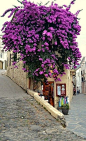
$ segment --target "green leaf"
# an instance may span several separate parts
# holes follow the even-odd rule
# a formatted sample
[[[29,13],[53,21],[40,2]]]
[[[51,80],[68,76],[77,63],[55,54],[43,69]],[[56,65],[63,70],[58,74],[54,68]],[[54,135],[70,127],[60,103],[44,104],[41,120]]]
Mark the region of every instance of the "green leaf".
[[[18,7],[14,5],[13,5],[16,9]]]
[[[47,5],[50,1],[48,1],[48,2],[43,5]]]
[[[17,0],[19,3],[23,4],[21,1]]]

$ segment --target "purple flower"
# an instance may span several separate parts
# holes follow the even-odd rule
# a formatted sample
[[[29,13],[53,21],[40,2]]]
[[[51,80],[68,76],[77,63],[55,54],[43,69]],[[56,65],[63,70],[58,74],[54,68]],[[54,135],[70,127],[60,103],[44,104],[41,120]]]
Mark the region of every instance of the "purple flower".
[[[53,27],[49,27],[50,30],[53,31],[54,31],[54,28]]]
[[[76,41],[77,35],[79,35],[81,30],[77,16],[79,14],[80,10],[77,11],[76,14],[71,13],[70,8],[71,8],[71,4],[74,4],[75,0],[72,0],[69,5],[70,6],[62,5],[65,7],[61,7],[56,4],[53,3],[49,6],[40,6],[31,2],[28,2],[27,0],[23,0],[25,1],[22,1],[23,7],[18,7],[10,9],[5,12],[3,16],[8,12],[10,12],[10,13],[9,17],[13,15],[14,15],[12,19],[8,22],[5,22],[2,29],[3,34],[2,38],[3,38],[4,47],[5,51],[13,51],[13,53],[19,53],[20,55],[20,60],[22,60],[24,64],[26,63],[28,69],[29,67],[29,74],[31,77],[33,73],[34,74],[34,78],[38,79],[39,76],[40,80],[42,79],[42,73],[45,73],[45,77],[51,77],[50,68],[52,66],[53,75],[52,76],[56,82],[57,81],[59,80],[58,76],[60,68],[62,70],[61,75],[65,74],[64,73],[62,69],[63,68],[70,69],[70,66],[71,62],[73,62],[76,68],[76,66],[80,60],[81,56],[81,54],[79,50],[78,45]],[[61,56],[57,55],[55,51],[54,53],[54,48],[55,50],[57,49]],[[70,64],[66,64],[67,58],[71,61],[69,61]],[[28,70],[25,68],[22,69],[27,72]],[[66,59],[65,54],[65,50],[66,52],[66,56],[68,56]],[[14,63],[13,61],[13,65],[16,65],[15,61]],[[40,49],[39,46],[38,46],[41,42]],[[60,56],[63,58],[60,59]],[[56,68],[55,66],[57,66],[57,70]]]
[[[50,78],[52,75],[50,71],[49,74]]]
[[[38,68],[34,71],[39,71],[40,68]]]
[[[13,67],[18,69],[18,66],[15,66]]]
[[[38,52],[42,51],[40,50],[42,49],[38,49]]]
[[[17,62],[13,62],[12,65],[15,65],[16,63]]]
[[[41,58],[38,59],[41,61],[43,61],[43,59]]]
[[[39,74],[42,75],[43,73],[43,71],[40,71]]]
[[[72,58],[68,57],[69,60],[72,60],[70,59]]]
[[[36,48],[35,46],[32,50],[33,50],[34,53],[36,49]]]
[[[42,64],[41,67],[44,68],[44,64]]]
[[[48,74],[45,74],[45,77],[48,77]]]
[[[59,78],[56,79],[59,81],[61,81],[61,79]]]
[[[62,5],[65,7],[67,7],[67,5]]]
[[[49,46],[49,45],[46,41],[44,44],[45,46]]]
[[[44,42],[45,38],[45,37],[42,38]]]
[[[47,34],[47,30],[44,30],[43,33],[43,35]]]
[[[75,0],[71,1],[71,4],[75,4],[74,3]]]
[[[76,66],[74,66],[74,69],[78,67]]]
[[[26,62],[27,61],[23,61],[24,65]]]
[[[49,47],[46,47],[47,50],[49,50]]]
[[[42,51],[45,52],[45,50],[46,49],[42,48]]]
[[[47,65],[50,67],[53,65],[49,64]]]
[[[52,33],[48,32],[47,31],[47,36],[49,36],[52,40]]]
[[[22,68],[22,70],[26,71],[26,68]]]
[[[57,45],[57,41],[56,40],[54,44]]]
[[[37,44],[35,43],[32,45],[37,46]]]
[[[38,76],[38,73],[35,73],[36,76]]]

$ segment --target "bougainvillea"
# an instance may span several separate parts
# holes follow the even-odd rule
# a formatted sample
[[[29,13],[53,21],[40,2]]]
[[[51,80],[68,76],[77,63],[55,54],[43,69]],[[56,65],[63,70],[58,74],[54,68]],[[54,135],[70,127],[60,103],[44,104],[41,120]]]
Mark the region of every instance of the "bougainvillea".
[[[18,52],[20,56],[19,60],[22,60],[24,65],[22,69],[28,72],[28,77],[32,77],[35,81],[45,80],[49,77],[53,77],[56,81],[60,81],[60,78],[58,78],[58,75],[61,74],[61,77],[64,73],[64,68],[69,69],[72,62],[72,65],[73,63],[75,68],[77,64],[81,57],[81,53],[79,51],[78,44],[76,41],[77,35],[79,35],[81,29],[77,16],[80,11],[80,10],[73,14],[70,12],[70,8],[73,3],[74,5],[74,0],[71,2],[69,6],[63,5],[62,7],[55,3],[51,3],[51,5],[49,6],[38,5],[27,1],[28,0],[24,0],[21,2],[22,6],[17,7],[9,9],[2,15],[3,18],[7,12],[11,12],[9,16],[9,17],[13,16],[10,22],[5,22],[2,29],[3,33],[4,33],[3,38],[3,43],[5,44],[4,48],[7,52],[8,51],[12,50],[14,54],[14,58],[13,65],[15,65],[15,67],[17,67],[16,63],[18,58],[15,57]]]

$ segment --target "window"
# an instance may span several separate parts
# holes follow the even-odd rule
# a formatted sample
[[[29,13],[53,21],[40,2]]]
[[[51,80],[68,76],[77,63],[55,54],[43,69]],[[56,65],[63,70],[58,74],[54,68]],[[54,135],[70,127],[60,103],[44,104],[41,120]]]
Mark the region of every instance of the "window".
[[[59,96],[66,96],[66,84],[56,84],[56,95]]]

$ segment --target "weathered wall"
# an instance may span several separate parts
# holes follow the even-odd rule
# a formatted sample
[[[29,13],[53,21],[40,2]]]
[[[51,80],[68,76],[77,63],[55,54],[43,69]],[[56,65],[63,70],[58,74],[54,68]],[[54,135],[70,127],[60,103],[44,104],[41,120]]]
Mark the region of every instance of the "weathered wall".
[[[27,88],[28,83],[27,85],[28,81],[27,83],[27,76],[26,71],[25,73],[22,69],[23,64],[22,61],[18,62],[17,64],[18,68],[14,68],[14,66],[12,66],[12,62],[10,67],[9,62],[8,60],[8,62],[7,72],[7,76],[8,76],[15,82],[24,89],[26,90]],[[8,53],[8,59],[9,61],[10,59],[10,53]]]
[[[72,100],[73,94],[73,82],[72,84],[73,80],[73,76],[71,74],[70,77],[70,102]]]
[[[48,81],[54,81],[54,105],[57,110],[59,98],[56,96],[56,84],[60,84],[65,83],[66,85],[66,96],[68,96],[69,100],[69,105],[73,95],[73,88],[72,79],[72,75],[70,75],[70,70],[65,70],[65,72],[66,74],[61,77],[62,76],[57,76],[62,79],[60,80],[62,81],[55,82],[53,78],[48,78]]]
[[[27,89],[26,85],[27,86],[26,74],[27,73],[23,71],[22,68],[22,63],[17,64],[20,66],[17,70],[17,68],[12,68],[14,67],[10,66],[7,68],[7,75],[15,82],[24,89],[26,90]]]
[[[31,83],[31,85],[30,89],[34,90],[32,89],[34,88],[33,85],[33,80],[31,80],[31,82],[29,80],[27,77],[27,73],[22,70],[23,64],[21,60],[19,63],[17,63],[18,68],[13,68],[12,63],[9,63],[10,61],[9,62],[10,58],[10,54],[8,51],[8,62],[7,75],[15,82],[24,89],[27,90],[27,87],[28,89],[30,84],[29,83]],[[56,109],[58,107],[58,103],[59,99],[56,95],[56,84],[60,84],[65,83],[66,85],[66,96],[68,96],[69,100],[69,105],[73,95],[73,88],[72,79],[72,75],[70,74],[70,70],[65,70],[65,72],[66,74],[61,77],[62,76],[57,76],[61,78],[61,81],[55,82],[53,78],[48,78],[48,81],[54,81],[54,105]],[[41,85],[40,83],[39,85],[40,87],[39,86],[38,90],[41,90]]]

